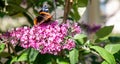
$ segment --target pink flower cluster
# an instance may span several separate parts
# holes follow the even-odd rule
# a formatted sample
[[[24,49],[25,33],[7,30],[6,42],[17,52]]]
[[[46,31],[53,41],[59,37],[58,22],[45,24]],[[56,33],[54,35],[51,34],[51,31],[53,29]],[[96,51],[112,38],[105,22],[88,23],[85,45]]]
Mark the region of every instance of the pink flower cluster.
[[[75,35],[76,34],[81,32],[79,31],[81,31],[79,26],[76,23],[72,25],[67,24],[69,23],[63,24],[58,24],[58,22],[56,21],[52,22],[47,24],[45,23],[38,25],[33,26],[32,28],[28,27],[20,27],[13,30],[9,32],[10,34],[10,39],[12,40],[10,40],[13,45],[17,45],[17,44],[24,48],[30,48],[30,47],[35,49],[39,51],[42,54],[47,54],[45,53],[53,54],[55,55],[59,53],[60,51],[65,49],[70,50],[75,47],[75,43],[73,39],[71,38],[67,38],[67,36],[70,36],[70,33],[69,32],[73,33],[71,35]],[[71,29],[72,29],[72,31],[68,30]],[[18,43],[19,40],[19,45]]]

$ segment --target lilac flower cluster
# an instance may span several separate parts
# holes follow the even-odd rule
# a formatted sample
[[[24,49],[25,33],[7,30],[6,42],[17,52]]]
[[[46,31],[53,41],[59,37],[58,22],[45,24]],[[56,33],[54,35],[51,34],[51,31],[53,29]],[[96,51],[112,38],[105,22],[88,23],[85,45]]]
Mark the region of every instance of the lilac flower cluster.
[[[56,21],[53,22],[45,24],[47,23],[44,23],[39,25],[39,24],[32,27],[33,28],[27,27],[20,27],[10,31],[9,33],[10,35],[9,34],[10,38],[10,42],[14,45],[18,45],[17,44],[24,48],[30,48],[30,47],[35,49],[39,51],[42,54],[47,54],[45,53],[53,54],[55,55],[59,53],[60,51],[65,49],[70,50],[75,47],[75,43],[73,39],[71,38],[67,38],[67,36],[70,36],[70,32],[69,34],[70,31],[72,36],[76,34],[81,32],[81,29],[80,28],[76,23],[72,25],[69,24],[71,23],[62,24],[58,24],[58,22]],[[72,31],[68,30],[71,29],[72,29]],[[18,43],[19,40],[19,45]]]

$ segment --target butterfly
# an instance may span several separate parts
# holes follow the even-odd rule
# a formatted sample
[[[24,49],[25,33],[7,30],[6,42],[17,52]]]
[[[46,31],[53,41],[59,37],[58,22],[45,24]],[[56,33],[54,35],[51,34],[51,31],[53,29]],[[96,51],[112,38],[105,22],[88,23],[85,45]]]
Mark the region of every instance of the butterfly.
[[[45,6],[43,6],[39,13],[39,17],[38,15],[34,20],[34,25],[40,24],[51,21],[52,19],[52,15],[48,12],[48,8]]]

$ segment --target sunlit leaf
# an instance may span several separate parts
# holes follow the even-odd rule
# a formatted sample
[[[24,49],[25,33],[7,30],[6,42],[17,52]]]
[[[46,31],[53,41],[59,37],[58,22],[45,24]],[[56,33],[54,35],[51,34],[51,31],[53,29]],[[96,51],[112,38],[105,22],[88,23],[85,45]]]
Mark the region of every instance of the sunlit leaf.
[[[11,64],[12,64],[12,63],[17,61],[17,57],[13,57],[10,63]]]
[[[76,34],[74,37],[75,41],[76,39],[79,44],[84,44],[86,42],[84,40],[87,36],[83,34]]]
[[[28,52],[24,52],[18,56],[13,57],[10,63],[12,64],[13,62],[26,61],[28,60]]]
[[[116,64],[115,59],[113,55],[103,48],[98,46],[92,46],[89,48],[93,49],[99,53],[102,58],[110,64]]]
[[[111,53],[112,54],[114,54],[118,52],[119,50],[120,52],[120,44],[107,44],[105,47],[105,49]]]
[[[17,61],[27,61],[28,57],[28,53],[23,53],[20,57],[19,56]]]
[[[60,62],[57,64],[70,64],[67,62]]]
[[[77,49],[73,49],[73,50],[69,52],[69,55],[70,59],[69,57],[70,61],[70,64],[75,64],[79,61],[78,60],[79,53]]]
[[[5,46],[4,42],[3,44],[2,42],[0,45],[0,53],[4,50]]]
[[[110,64],[108,62],[104,61],[100,64]]]

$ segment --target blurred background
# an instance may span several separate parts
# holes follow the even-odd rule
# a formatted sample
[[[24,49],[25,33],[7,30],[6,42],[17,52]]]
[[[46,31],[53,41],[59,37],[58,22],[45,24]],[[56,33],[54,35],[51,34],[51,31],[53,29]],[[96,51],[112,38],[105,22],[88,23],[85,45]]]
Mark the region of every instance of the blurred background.
[[[118,34],[116,33],[120,34],[120,28],[119,30],[120,26],[120,18],[119,20],[120,16],[119,13],[120,15],[120,0],[101,0],[100,3],[101,1],[100,7],[102,14],[102,16],[105,20],[104,19],[105,25],[114,25],[114,29],[113,32],[114,34]]]
[[[38,13],[43,5],[47,5],[49,9],[49,12],[53,15],[53,19],[56,19],[61,21],[63,17],[64,9],[64,0],[0,0],[0,32],[4,32],[12,28],[17,27],[24,26],[24,25],[28,26],[32,26],[33,25],[33,21],[35,17],[39,15]],[[119,20],[120,16],[119,14],[120,12],[120,0],[83,0],[85,1],[79,0],[75,0],[72,2],[74,2],[70,13],[68,18],[72,20],[72,21],[76,21],[81,23],[82,22],[86,23],[90,25],[99,24],[103,26],[108,25],[114,25],[113,35],[114,34],[118,34],[116,35],[120,34],[120,28],[119,30],[120,24],[120,18]]]

